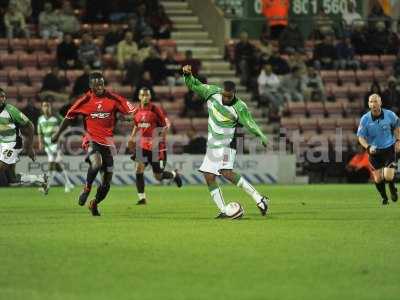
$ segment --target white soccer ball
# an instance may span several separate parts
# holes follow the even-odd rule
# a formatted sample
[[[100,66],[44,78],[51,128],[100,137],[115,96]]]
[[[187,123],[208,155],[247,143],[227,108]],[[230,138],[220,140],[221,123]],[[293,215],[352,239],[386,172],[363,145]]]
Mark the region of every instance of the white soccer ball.
[[[236,219],[240,218],[244,215],[244,211],[240,203],[236,202],[231,202],[227,204],[225,208],[225,213],[228,217],[232,219]]]

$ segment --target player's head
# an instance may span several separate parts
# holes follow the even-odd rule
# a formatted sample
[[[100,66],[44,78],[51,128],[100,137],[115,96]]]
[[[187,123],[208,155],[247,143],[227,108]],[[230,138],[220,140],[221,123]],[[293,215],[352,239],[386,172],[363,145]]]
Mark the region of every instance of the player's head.
[[[236,86],[234,82],[230,81],[224,81],[223,85],[222,98],[222,103],[225,105],[230,105],[234,99],[235,97],[236,90]]]
[[[103,94],[105,90],[105,83],[104,78],[101,72],[91,72],[89,76],[89,84],[91,89],[95,94],[99,96]]]
[[[371,94],[369,97],[368,101],[368,105],[370,109],[373,114],[379,114],[381,111],[381,107],[382,103],[381,98],[378,94]]]
[[[145,87],[144,87],[139,90],[139,94],[138,96],[140,101],[142,105],[146,105],[150,102],[151,98],[151,94],[149,89]]]
[[[0,108],[4,106],[6,103],[6,93],[4,89],[0,88]]]
[[[51,116],[52,112],[52,104],[51,106],[52,101],[51,97],[46,97],[41,103],[41,107],[42,113],[46,116]]]

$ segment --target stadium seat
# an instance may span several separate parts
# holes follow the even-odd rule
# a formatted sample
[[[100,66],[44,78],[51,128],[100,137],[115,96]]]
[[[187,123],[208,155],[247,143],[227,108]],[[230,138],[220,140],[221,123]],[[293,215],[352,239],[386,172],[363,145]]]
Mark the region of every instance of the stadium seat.
[[[14,85],[27,84],[28,84],[29,80],[28,79],[28,75],[26,70],[10,69],[9,73],[10,83]]]
[[[168,99],[171,95],[171,90],[169,86],[154,86],[154,90],[158,98],[163,99]]]
[[[171,121],[173,126],[175,130],[179,133],[184,133],[192,126],[192,122],[190,119],[186,118],[176,118],[172,120]]]
[[[43,52],[47,51],[47,43],[44,39],[38,38],[30,38],[29,41],[28,45],[29,51],[33,52]]]
[[[28,46],[28,39],[24,38],[15,38],[9,40],[9,46],[11,51],[14,52],[18,51],[23,52],[28,51],[29,47]]]
[[[356,76],[355,71],[351,70],[339,70],[338,73],[338,79],[343,82],[356,82]]]
[[[19,91],[17,86],[8,86],[4,89],[6,90],[7,97],[13,99],[18,99],[19,97]]]
[[[289,135],[290,137],[291,132],[300,130],[299,119],[297,118],[291,117],[287,118],[283,117],[285,118],[281,118],[280,124],[281,126],[281,128],[283,128],[287,131],[287,135]]]
[[[336,120],[336,127],[342,129],[343,132],[354,132],[356,128],[355,120],[352,118],[339,118],[337,119]]]
[[[328,94],[332,94],[337,98],[343,98],[348,96],[349,90],[348,86],[339,86],[335,84],[329,84],[331,85],[326,85],[326,89],[328,92]]]
[[[174,86],[176,87],[172,87],[171,92],[172,96],[173,94],[174,99],[179,98],[184,98],[184,97],[188,91],[187,87],[185,86]]]
[[[356,77],[359,81],[360,82],[371,82],[373,80],[374,76],[373,71],[371,70],[357,70],[356,73]]]
[[[44,77],[47,73],[50,70],[46,69],[40,69],[30,68],[26,70],[28,71],[27,72],[30,84],[33,85],[41,84]]]
[[[21,68],[32,67],[37,68],[38,64],[37,55],[36,53],[29,54],[25,53],[19,56],[19,65]]]
[[[326,134],[334,133],[336,130],[336,126],[337,126],[336,122],[336,118],[318,118],[318,126],[321,133]]]
[[[9,52],[10,48],[9,50],[9,44],[8,39],[2,38],[0,38],[0,52],[3,53]]]
[[[336,83],[338,78],[337,71],[335,70],[321,70],[320,73],[320,75],[323,80],[325,84],[330,83]]]
[[[387,72],[383,71],[379,69],[374,69],[373,72],[373,76],[374,80],[377,80],[379,82],[385,81],[386,78],[388,78],[388,76]]]
[[[66,77],[68,81],[72,84],[76,81],[77,78],[83,74],[83,71],[81,70],[67,70],[66,73]]]
[[[394,55],[381,55],[380,58],[380,62],[384,65],[385,69],[387,69],[392,67],[395,60],[396,60],[396,56]]]
[[[103,54],[102,56],[102,60],[104,67],[104,68],[109,69],[107,68],[113,69],[117,67],[117,62],[114,56],[110,54]]]
[[[306,118],[302,117],[304,118],[299,118],[299,124],[302,132],[316,132],[318,128],[318,118],[313,118],[315,117],[310,118]]]
[[[305,116],[306,112],[306,108],[305,103],[301,101],[299,102],[293,102],[291,101],[287,103],[287,111],[293,116]]]
[[[9,71],[7,70],[0,70],[0,82],[1,86],[5,86],[10,84],[9,79]]]
[[[110,84],[115,83],[121,84],[122,80],[122,76],[121,71],[117,70],[105,70],[104,73],[105,80]]]
[[[2,69],[3,68],[10,69],[19,67],[18,66],[18,54],[14,53],[5,53],[0,56],[0,61]]]
[[[199,132],[206,133],[208,130],[208,119],[206,118],[193,118],[192,120],[192,124],[196,129]]]
[[[54,54],[39,53],[37,57],[38,59],[38,67],[41,68],[51,67],[55,62],[55,58]],[[55,53],[54,51],[53,53]]]
[[[310,101],[306,103],[306,108],[309,115],[313,117],[322,116],[326,115],[325,114],[325,110],[324,103],[322,102],[310,102]]]
[[[327,102],[327,100],[324,104],[324,106],[326,113],[329,117],[342,117],[343,115],[343,105],[342,103],[338,101],[334,102]]]
[[[26,99],[24,98],[32,99],[36,98],[39,91],[40,90],[39,86],[20,86],[19,89],[19,94],[21,98]]]

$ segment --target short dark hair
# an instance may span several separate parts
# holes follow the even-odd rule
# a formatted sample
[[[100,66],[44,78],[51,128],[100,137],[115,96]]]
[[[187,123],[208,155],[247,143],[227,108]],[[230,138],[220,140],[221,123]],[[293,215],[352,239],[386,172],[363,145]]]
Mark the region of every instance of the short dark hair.
[[[6,93],[4,89],[0,87],[0,93]]]
[[[141,89],[140,87],[139,93],[142,92],[147,92],[151,93],[150,89],[146,87],[142,87]]]
[[[234,82],[232,81],[224,81],[223,84],[224,90],[228,92],[236,92],[236,86]]]
[[[89,81],[95,80],[98,79],[104,79],[103,74],[101,72],[97,71],[90,73],[89,76]]]

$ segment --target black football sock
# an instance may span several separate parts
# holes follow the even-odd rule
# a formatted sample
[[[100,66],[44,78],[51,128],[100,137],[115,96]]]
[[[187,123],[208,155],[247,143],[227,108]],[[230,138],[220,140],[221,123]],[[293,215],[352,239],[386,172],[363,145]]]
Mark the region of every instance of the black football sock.
[[[87,186],[91,186],[93,183],[97,175],[99,170],[97,169],[95,169],[90,166],[87,172],[86,183]]]
[[[96,195],[95,197],[95,201],[97,204],[104,200],[106,197],[108,193],[110,188],[110,184],[108,183],[102,183],[97,189]]]
[[[136,176],[136,185],[138,194],[143,194],[145,189],[144,174],[142,173],[137,173]]]
[[[387,200],[388,199],[387,196],[386,192],[385,183],[384,181],[383,181],[379,183],[375,183],[376,188],[380,194],[383,200]]]
[[[388,181],[388,183],[390,190],[392,194],[397,192],[396,185],[395,187],[395,182],[393,181]]]
[[[173,173],[168,171],[163,171],[161,179],[163,180],[164,179],[171,179],[175,177]]]

